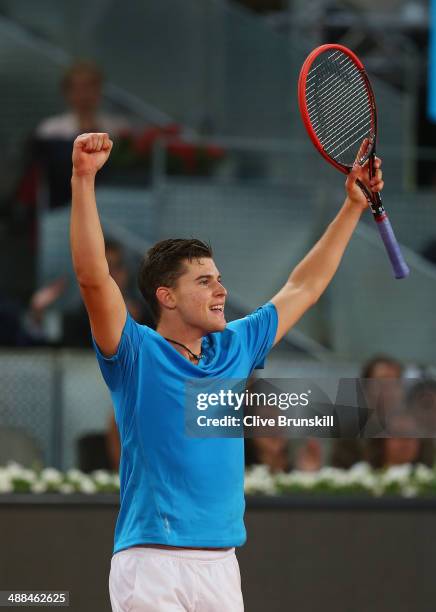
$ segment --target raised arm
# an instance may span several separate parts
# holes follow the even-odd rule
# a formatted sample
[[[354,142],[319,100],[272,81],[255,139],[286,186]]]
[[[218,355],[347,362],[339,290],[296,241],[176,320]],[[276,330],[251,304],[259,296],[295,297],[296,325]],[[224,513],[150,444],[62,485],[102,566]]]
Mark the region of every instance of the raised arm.
[[[377,159],[375,163],[376,173],[374,180],[369,180],[367,168],[356,165],[347,178],[346,185],[347,196],[342,207],[321,238],[291,273],[285,285],[271,300],[275,304],[278,314],[278,328],[274,343],[278,342],[311,306],[316,303],[332,279],[339,265],[343,255],[362,213],[368,206],[366,199],[356,182],[358,178],[374,191],[380,191],[383,187],[381,167],[381,160]]]
[[[104,355],[110,356],[116,353],[121,337],[127,314],[126,307],[120,289],[110,275],[105,253],[105,246],[95,198],[95,175],[108,159],[113,144],[106,133],[95,133],[93,134],[84,134],[76,138],[73,149],[72,202],[70,236],[73,265],[81,294],[88,312],[93,336]]]

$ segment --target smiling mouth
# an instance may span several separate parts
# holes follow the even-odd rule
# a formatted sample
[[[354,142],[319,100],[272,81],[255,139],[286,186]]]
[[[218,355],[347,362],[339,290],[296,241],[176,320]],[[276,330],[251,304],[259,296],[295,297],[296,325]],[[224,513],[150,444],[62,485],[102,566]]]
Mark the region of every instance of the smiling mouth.
[[[224,305],[222,304],[223,305],[218,305],[211,307],[210,308],[211,311],[215,313],[223,315],[224,313]]]

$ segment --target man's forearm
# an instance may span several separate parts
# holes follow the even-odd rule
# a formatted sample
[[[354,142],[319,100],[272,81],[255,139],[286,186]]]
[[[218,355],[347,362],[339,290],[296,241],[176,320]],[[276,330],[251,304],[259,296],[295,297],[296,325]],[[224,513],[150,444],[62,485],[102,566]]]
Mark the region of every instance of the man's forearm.
[[[73,174],[72,181],[72,202],[70,236],[73,264],[78,283],[85,285],[96,285],[109,273],[105,252],[104,238],[97,209],[95,194],[95,177],[90,175],[78,176]]]
[[[320,239],[293,271],[288,280],[294,285],[307,287],[314,295],[315,300],[321,295],[332,279],[339,265],[345,250],[360,218],[362,210],[347,198],[339,212]]]

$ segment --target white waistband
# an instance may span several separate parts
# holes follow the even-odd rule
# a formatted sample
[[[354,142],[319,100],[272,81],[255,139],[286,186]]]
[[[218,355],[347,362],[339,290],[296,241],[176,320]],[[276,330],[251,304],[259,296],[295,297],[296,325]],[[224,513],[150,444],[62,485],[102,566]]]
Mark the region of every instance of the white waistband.
[[[169,549],[141,546],[134,546],[114,554],[114,556],[120,555],[139,556],[154,556],[156,555],[189,560],[194,560],[204,562],[208,562],[222,560],[235,554],[235,549],[234,547],[227,550],[217,550],[191,549]]]

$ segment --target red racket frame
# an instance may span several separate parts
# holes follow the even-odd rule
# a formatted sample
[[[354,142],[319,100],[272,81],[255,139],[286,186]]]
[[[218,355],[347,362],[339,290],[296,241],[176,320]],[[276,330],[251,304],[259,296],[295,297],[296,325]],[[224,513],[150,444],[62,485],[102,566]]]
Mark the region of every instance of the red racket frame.
[[[372,112],[371,116],[373,127],[374,139],[370,144],[365,155],[361,158],[360,163],[364,163],[368,159],[375,148],[377,121],[375,98],[369,81],[362,63],[356,55],[346,47],[338,44],[325,44],[318,47],[311,52],[306,59],[301,69],[298,82],[298,99],[301,116],[304,124],[311,140],[316,148],[328,162],[344,174],[348,174],[352,166],[341,164],[335,160],[325,151],[312,126],[306,102],[306,85],[307,77],[313,63],[319,56],[327,51],[331,51],[336,50],[340,51],[349,57],[357,67],[361,73],[367,90]]]

